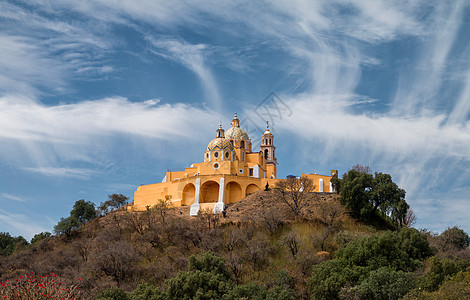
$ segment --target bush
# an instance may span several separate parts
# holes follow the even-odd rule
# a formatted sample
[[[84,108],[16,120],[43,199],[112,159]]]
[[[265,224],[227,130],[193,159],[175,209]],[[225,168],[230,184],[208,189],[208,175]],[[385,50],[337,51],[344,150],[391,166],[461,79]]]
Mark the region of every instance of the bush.
[[[434,291],[438,289],[445,280],[451,277],[461,271],[465,270],[469,266],[470,262],[465,260],[457,261],[452,260],[445,258],[441,258],[437,256],[433,256],[430,261],[430,268],[428,272],[420,279],[420,287],[428,291]]]
[[[416,280],[413,273],[400,271],[396,271],[388,267],[383,267],[377,270],[372,271],[369,275],[357,288],[359,295],[364,299],[375,299],[379,300],[384,299],[398,299],[402,297],[416,286]]]
[[[63,299],[67,300],[72,299],[79,299],[80,295],[81,294],[77,284],[69,284],[63,281],[58,275],[51,273],[41,276],[37,276],[33,273],[27,273],[12,281],[7,281],[0,283],[0,299],[10,299],[14,300],[18,299]]]
[[[166,296],[164,292],[163,292],[157,287],[149,283],[143,283],[138,285],[136,289],[129,295],[129,299],[132,300],[162,300],[166,299]]]
[[[343,287],[361,284],[364,279],[369,277],[370,273],[384,267],[388,268],[395,271],[414,271],[421,265],[420,261],[432,254],[431,250],[424,234],[419,233],[416,229],[404,228],[399,232],[387,232],[356,240],[351,242],[337,251],[335,259],[322,263],[313,267],[312,275],[307,281],[309,289],[314,299],[337,299],[339,293]],[[376,276],[380,275],[384,272],[373,275]]]
[[[449,228],[442,233],[439,237],[443,244],[443,249],[444,251],[449,249],[454,248],[458,250],[462,250],[468,248],[470,244],[470,238],[468,234],[466,232],[459,228],[454,226],[455,227]]]

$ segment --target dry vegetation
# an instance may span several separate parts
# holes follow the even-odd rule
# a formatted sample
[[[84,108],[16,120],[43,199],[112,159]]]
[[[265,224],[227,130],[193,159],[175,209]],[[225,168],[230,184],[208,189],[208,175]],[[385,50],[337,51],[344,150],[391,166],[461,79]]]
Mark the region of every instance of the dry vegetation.
[[[367,226],[359,225],[344,215],[342,206],[337,202],[335,195],[317,194],[305,206],[297,218],[286,204],[278,201],[273,191],[260,191],[239,202],[228,207],[225,216],[202,212],[198,217],[189,217],[189,207],[168,208],[164,207],[155,207],[143,212],[132,212],[118,211],[89,222],[69,236],[44,238],[28,248],[0,261],[1,280],[13,279],[26,273],[47,274],[54,272],[66,281],[76,283],[79,277],[82,299],[92,298],[102,289],[113,286],[131,290],[140,282],[146,281],[158,284],[186,269],[189,255],[212,251],[223,258],[237,283],[256,282],[269,283],[278,271],[285,270],[296,279],[298,297],[306,297],[305,281],[310,274],[310,267],[328,258],[328,253],[338,248],[341,242],[334,239],[337,232],[350,239],[367,234],[370,230]]]
[[[11,281],[27,273],[40,275],[55,273],[66,286],[78,286],[81,299],[92,299],[102,290],[111,287],[118,287],[127,291],[133,291],[139,283],[148,282],[159,286],[169,278],[173,278],[181,271],[187,270],[189,257],[209,250],[223,258],[234,284],[261,283],[269,288],[275,286],[276,274],[285,270],[293,279],[297,299],[308,299],[308,280],[312,275],[312,268],[320,263],[334,258],[336,250],[352,241],[377,233],[374,227],[356,221],[347,215],[335,194],[311,194],[310,198],[297,217],[289,206],[278,198],[275,190],[257,192],[228,207],[224,214],[215,215],[202,211],[198,217],[189,217],[189,207],[170,208],[161,204],[142,212],[116,211],[90,221],[68,235],[46,237],[20,251],[5,257],[0,256],[0,282]],[[459,258],[470,260],[469,249],[449,248],[455,235],[451,233],[448,237],[428,234],[428,241],[438,250],[441,257],[452,259]],[[434,262],[428,260],[421,269],[417,270],[416,277],[428,273],[438,261]]]

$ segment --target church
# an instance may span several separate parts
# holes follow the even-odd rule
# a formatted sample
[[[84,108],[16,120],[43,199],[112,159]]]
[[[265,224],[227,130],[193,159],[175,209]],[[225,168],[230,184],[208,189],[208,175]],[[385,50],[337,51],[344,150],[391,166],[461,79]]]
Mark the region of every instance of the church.
[[[250,194],[263,189],[267,186],[274,187],[276,182],[283,179],[277,179],[277,169],[276,148],[274,144],[274,135],[270,132],[268,123],[266,130],[262,136],[261,144],[258,151],[252,149],[252,142],[248,135],[241,127],[236,112],[230,127],[226,132],[220,124],[216,132],[216,136],[208,145],[204,153],[203,162],[193,164],[183,171],[167,172],[161,183],[142,185],[135,192],[133,205],[129,209],[134,210],[143,210],[157,204],[159,200],[165,200],[173,206],[190,206],[190,215],[197,215],[200,210],[208,210],[218,213],[224,210],[225,205],[237,202]],[[316,192],[334,192],[329,180],[336,175],[338,170],[331,170],[331,175],[301,174],[313,180]]]

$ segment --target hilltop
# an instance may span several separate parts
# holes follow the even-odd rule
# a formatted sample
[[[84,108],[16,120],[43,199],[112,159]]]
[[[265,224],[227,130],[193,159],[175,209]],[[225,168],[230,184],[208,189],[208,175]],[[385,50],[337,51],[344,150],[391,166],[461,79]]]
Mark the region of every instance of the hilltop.
[[[297,218],[288,206],[271,190],[256,192],[236,203],[229,205],[224,214],[215,215],[203,212],[197,217],[190,217],[188,206],[172,208],[166,206],[154,207],[142,212],[130,212],[120,209],[88,222],[69,235],[46,237],[26,248],[0,260],[1,281],[14,280],[25,274],[53,274],[69,286],[78,286],[79,299],[91,299],[107,288],[120,288],[111,292],[132,291],[143,282],[150,283],[144,287],[158,293],[171,292],[171,286],[194,276],[213,276],[226,284],[220,295],[239,295],[256,291],[264,296],[306,299],[316,292],[315,287],[330,279],[320,274],[325,263],[335,263],[345,250],[337,251],[346,247],[358,247],[364,243],[373,243],[375,236],[383,234],[379,228],[352,219],[339,202],[336,194],[313,194]],[[394,247],[412,236],[414,240],[427,239],[439,247],[441,254],[452,259],[459,257],[469,260],[468,250],[446,249],[437,237],[412,230],[400,235],[390,233],[381,238],[393,240]],[[425,259],[433,254],[427,242],[419,244],[419,257],[406,250],[402,256],[410,255],[410,265],[405,268],[407,276],[418,277],[430,271],[416,262],[425,261],[424,266],[432,264]],[[219,257],[223,259],[222,265],[217,268],[217,274],[198,269],[198,260],[215,262]],[[348,289],[349,294],[359,293]],[[375,269],[371,268],[366,275]]]

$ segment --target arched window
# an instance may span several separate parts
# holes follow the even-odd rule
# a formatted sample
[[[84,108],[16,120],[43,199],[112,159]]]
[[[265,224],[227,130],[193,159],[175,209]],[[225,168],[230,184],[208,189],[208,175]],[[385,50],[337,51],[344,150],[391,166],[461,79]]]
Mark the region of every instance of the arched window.
[[[240,148],[243,148],[241,149],[245,148],[245,142],[243,141],[241,141],[240,146]]]
[[[265,149],[264,154],[266,161],[268,158],[269,153],[268,149]]]

